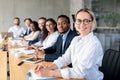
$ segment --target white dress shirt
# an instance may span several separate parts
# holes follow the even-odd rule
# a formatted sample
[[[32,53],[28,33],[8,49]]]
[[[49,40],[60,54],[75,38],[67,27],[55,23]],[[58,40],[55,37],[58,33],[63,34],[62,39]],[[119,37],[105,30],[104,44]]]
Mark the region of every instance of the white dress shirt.
[[[13,37],[16,38],[18,38],[18,36],[23,36],[25,33],[25,29],[23,27],[19,26],[12,26],[14,27],[10,27],[8,31],[8,32],[12,32],[13,33]]]
[[[99,67],[101,66],[102,62],[103,54],[103,50],[100,42],[97,37],[92,33],[94,32],[89,33],[87,36],[86,36],[80,39],[80,36],[75,37],[72,41],[69,47],[63,56],[58,58],[58,59],[53,62],[59,67],[57,68],[60,68],[69,64],[72,63],[73,67],[71,68],[61,69],[61,73],[63,78],[86,78],[88,80],[102,80],[103,78],[103,73],[99,71]]]
[[[25,39],[29,41],[32,40],[33,40],[37,38],[40,32],[41,31],[34,31],[36,32],[32,32],[28,35],[24,36]]]
[[[34,44],[35,46],[40,47],[44,49],[52,46],[52,44],[53,46],[56,41],[59,35],[59,32],[57,31],[53,33],[48,35],[43,42],[40,41]]]

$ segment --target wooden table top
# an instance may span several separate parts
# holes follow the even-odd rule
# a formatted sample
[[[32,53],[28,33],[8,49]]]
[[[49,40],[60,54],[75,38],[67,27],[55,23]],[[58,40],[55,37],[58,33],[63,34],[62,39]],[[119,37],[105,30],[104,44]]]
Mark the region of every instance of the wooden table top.
[[[29,63],[24,62],[26,63],[24,63],[20,66],[16,65],[24,59],[25,58],[29,58],[25,55],[20,58],[14,58],[16,57],[12,54],[9,54],[10,70],[10,80],[21,80],[22,77],[22,80],[26,80],[26,72],[31,69],[36,65],[40,63],[35,64]],[[43,62],[39,62],[41,63],[50,65],[52,62],[48,62],[42,61]],[[60,79],[56,79],[59,80],[64,80],[66,79],[58,78]]]
[[[14,54],[8,53],[9,57],[8,58],[9,62],[8,65],[10,66],[7,66],[7,52],[0,51],[0,80],[7,80],[8,76],[7,75],[8,68],[6,67],[9,67],[10,71],[10,80],[28,80],[26,78],[26,74],[28,70],[32,69],[34,66],[40,63],[46,64],[49,65],[53,62],[49,62],[43,61],[36,64],[28,63],[26,63],[26,62],[20,66],[17,65],[18,63],[22,61],[22,60],[31,56],[32,55],[25,55],[25,54],[20,58],[15,58]],[[59,78],[56,80],[65,80],[67,79]],[[83,80],[81,79],[68,79],[71,80]]]
[[[7,52],[2,52],[4,51],[0,50],[0,80],[7,80]]]

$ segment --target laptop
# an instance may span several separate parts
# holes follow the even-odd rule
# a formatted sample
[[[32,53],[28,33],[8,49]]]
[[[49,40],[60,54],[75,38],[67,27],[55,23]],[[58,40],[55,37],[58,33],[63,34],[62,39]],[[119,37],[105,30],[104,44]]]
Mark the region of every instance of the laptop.
[[[13,37],[13,33],[11,32],[1,32],[0,34],[2,39],[5,35],[8,37]]]

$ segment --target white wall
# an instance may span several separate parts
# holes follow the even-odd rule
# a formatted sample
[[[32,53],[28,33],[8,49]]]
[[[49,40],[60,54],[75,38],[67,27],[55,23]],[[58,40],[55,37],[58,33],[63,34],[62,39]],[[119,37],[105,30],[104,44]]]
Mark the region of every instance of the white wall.
[[[21,20],[21,25],[24,25],[23,21],[25,17],[26,18],[29,17],[33,19],[34,20],[39,20],[37,19],[41,16],[47,17],[47,18],[51,17],[55,19],[61,14],[64,14],[69,16],[70,12],[70,0],[0,0],[0,32],[7,31],[8,31],[9,27],[12,26],[12,22],[14,17],[18,16]]]
[[[84,0],[70,0],[70,14],[74,14],[79,10],[84,7]]]
[[[73,29],[73,20],[71,16],[72,15],[74,14],[79,10],[84,7],[84,0],[70,0],[70,13],[71,25]]]

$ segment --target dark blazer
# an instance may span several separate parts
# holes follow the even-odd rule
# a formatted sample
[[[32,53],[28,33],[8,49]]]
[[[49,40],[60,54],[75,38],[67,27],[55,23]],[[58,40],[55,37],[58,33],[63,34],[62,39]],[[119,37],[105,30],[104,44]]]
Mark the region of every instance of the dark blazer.
[[[61,57],[63,53],[64,54],[66,50],[69,46],[73,38],[74,37],[78,34],[76,33],[78,32],[70,30],[68,34],[64,45],[64,50],[62,54],[62,39],[61,35],[59,35],[57,40],[55,44],[53,46],[43,50],[45,50],[45,60],[48,61],[53,61],[59,57],[60,55]]]

